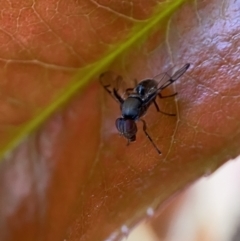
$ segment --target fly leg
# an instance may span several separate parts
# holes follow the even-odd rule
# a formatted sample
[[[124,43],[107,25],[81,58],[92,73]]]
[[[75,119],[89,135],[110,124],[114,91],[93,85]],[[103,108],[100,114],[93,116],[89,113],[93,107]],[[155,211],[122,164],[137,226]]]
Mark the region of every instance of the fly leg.
[[[144,120],[140,119],[140,120],[143,124],[143,130],[146,136],[152,144],[160,156],[161,152],[153,141],[149,134],[148,135],[146,128],[147,130],[146,123]]]
[[[128,94],[126,95],[128,96],[133,92],[134,88],[128,88],[126,89],[124,94]],[[136,87],[137,84],[137,79],[134,79],[134,83]]]
[[[158,93],[158,97],[160,98],[164,98],[173,97],[177,95],[178,93],[176,91],[176,93],[166,96],[162,96],[161,93]]]
[[[117,101],[121,104],[124,102],[123,98],[119,95],[118,91],[114,88],[113,90],[113,94]]]
[[[133,90],[135,88],[127,88],[125,91],[125,92],[127,95],[128,97],[129,95]]]
[[[161,111],[158,106],[155,99],[154,98],[153,102],[155,106],[157,111],[163,114],[170,116],[176,116],[176,114],[172,114]]]
[[[102,77],[103,79],[105,73],[104,72],[101,76],[100,74],[100,83],[103,87],[114,100],[121,104],[124,102],[123,98],[119,95],[118,90],[118,89],[113,87],[109,84],[104,84],[102,80]],[[119,76],[117,80],[117,82],[119,82],[121,77]]]

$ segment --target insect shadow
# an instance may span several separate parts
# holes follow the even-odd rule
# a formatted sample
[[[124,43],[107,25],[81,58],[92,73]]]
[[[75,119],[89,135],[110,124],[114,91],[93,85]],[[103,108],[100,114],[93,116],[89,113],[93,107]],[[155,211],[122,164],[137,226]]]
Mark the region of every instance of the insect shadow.
[[[158,112],[170,116],[175,116],[175,114],[171,114],[161,111],[156,101],[156,97],[162,98],[166,98],[175,96],[178,94],[176,93],[166,96],[162,96],[161,91],[168,87],[168,86],[172,84],[186,72],[190,65],[191,64],[187,63],[181,68],[177,70],[174,74],[170,75],[167,73],[162,73],[158,75],[151,79],[145,79],[140,82],[133,88],[127,88],[124,93],[125,97],[122,97],[119,92],[119,88],[122,81],[122,76],[118,75],[113,72],[109,71],[102,73],[99,78],[100,82],[103,87],[120,106],[121,112],[121,117],[117,118],[115,124],[117,129],[120,134],[124,136],[127,140],[127,145],[136,140],[137,126],[135,121],[141,121],[143,125],[143,130],[146,136],[152,144],[158,153],[161,154],[161,152],[154,142],[150,136],[147,131],[147,126],[145,121],[141,117],[145,115],[150,105],[153,104]]]

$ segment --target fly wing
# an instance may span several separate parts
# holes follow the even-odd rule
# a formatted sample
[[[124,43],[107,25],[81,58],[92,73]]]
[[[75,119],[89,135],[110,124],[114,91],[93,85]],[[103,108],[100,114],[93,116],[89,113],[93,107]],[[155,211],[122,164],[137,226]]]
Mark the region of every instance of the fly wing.
[[[183,67],[179,69],[174,73],[172,75],[168,73],[173,69],[169,69],[171,70],[164,73],[158,75],[153,78],[158,82],[158,92],[164,89],[173,83],[184,74],[189,67],[191,65],[188,63],[183,66]]]
[[[121,97],[122,87],[123,81],[122,76],[119,75],[111,71],[108,71],[103,73],[99,76],[99,80],[104,89],[105,89],[115,101],[122,103],[123,101],[123,99]]]

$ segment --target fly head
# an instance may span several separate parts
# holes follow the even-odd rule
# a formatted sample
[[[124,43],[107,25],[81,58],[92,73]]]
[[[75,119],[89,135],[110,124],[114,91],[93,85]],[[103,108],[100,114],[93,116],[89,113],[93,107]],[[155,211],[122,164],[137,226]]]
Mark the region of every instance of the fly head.
[[[116,127],[120,134],[124,136],[129,142],[132,142],[136,140],[137,126],[134,120],[122,118],[118,118],[115,123]]]

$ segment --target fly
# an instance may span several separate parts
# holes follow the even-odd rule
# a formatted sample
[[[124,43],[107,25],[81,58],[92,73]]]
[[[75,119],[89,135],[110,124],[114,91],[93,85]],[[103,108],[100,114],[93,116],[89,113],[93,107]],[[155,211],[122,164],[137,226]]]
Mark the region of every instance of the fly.
[[[162,96],[161,91],[163,90],[173,83],[184,74],[191,64],[187,63],[183,67],[179,69],[171,76],[166,73],[160,74],[151,79],[145,79],[140,82],[133,88],[129,88],[125,90],[126,97],[124,98],[120,95],[119,90],[119,85],[122,80],[121,76],[109,71],[104,73],[100,75],[99,79],[101,84],[106,91],[117,101],[120,106],[121,112],[121,117],[117,118],[115,124],[117,129],[120,134],[124,136],[127,140],[127,145],[136,140],[137,126],[135,121],[141,121],[143,124],[143,130],[146,136],[152,144],[158,153],[161,154],[161,152],[152,139],[148,133],[146,123],[141,117],[146,113],[150,105],[153,103],[157,111],[163,114],[171,116],[175,116],[175,114],[166,113],[160,110],[156,101],[156,97],[163,98],[174,97],[177,93],[172,94],[167,96]]]

